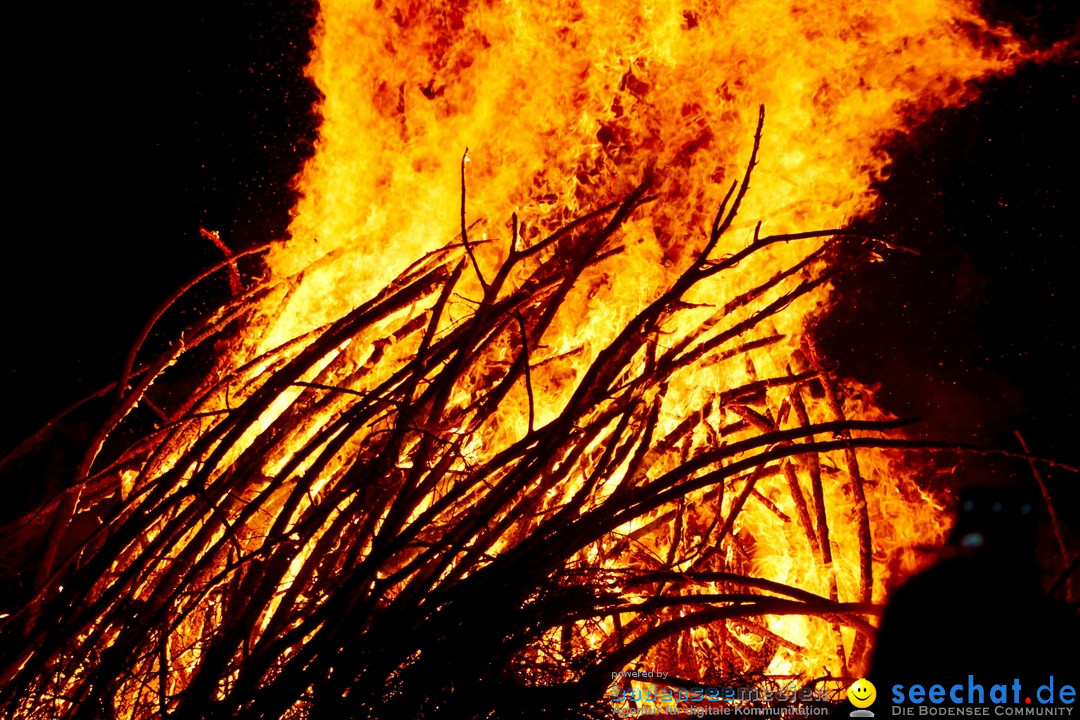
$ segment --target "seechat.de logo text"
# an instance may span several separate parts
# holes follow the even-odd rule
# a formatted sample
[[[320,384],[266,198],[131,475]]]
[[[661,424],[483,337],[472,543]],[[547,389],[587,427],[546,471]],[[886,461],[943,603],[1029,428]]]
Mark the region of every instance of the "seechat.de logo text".
[[[1072,716],[1076,695],[1075,687],[1051,676],[1034,690],[1024,688],[1019,679],[1013,678],[1011,682],[985,686],[972,675],[968,675],[966,683],[944,684],[913,684],[909,686],[898,684],[891,686],[892,715],[909,716],[1022,716]]]

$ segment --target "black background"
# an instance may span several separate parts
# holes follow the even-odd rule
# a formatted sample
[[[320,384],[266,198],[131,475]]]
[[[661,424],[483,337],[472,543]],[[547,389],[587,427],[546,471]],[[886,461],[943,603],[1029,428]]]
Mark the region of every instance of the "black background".
[[[29,43],[10,64],[9,138],[7,248],[2,296],[4,319],[0,388],[7,419],[0,450],[5,451],[71,401],[117,377],[126,350],[154,307],[182,282],[222,256],[197,232],[200,226],[219,230],[235,250],[283,234],[292,200],[288,182],[311,151],[317,120],[310,109],[317,92],[301,77],[315,8],[307,1],[259,2],[27,11],[11,25]],[[862,223],[922,252],[868,268],[842,281],[839,308],[817,330],[837,372],[882,385],[879,401],[898,415],[924,417],[926,433],[1015,447],[1012,431],[1021,430],[1036,453],[1080,465],[1076,408],[1080,407],[1078,294],[1080,174],[1077,167],[1080,72],[1075,56],[988,83],[978,103],[941,113],[913,137],[896,139],[897,161],[891,179],[882,184],[883,209]],[[1077,34],[1077,11],[1065,4],[1025,2],[987,4],[985,11],[1040,44]],[[188,316],[217,302],[225,289],[209,286],[187,309]],[[1061,474],[1052,476],[1068,506],[1078,499]]]
[[[311,151],[318,120],[311,109],[318,92],[302,77],[315,10],[313,1],[272,0],[268,2],[156,4],[71,9],[55,17],[35,16],[22,22],[23,28],[46,28],[17,78],[14,148],[16,191],[8,206],[17,228],[7,241],[14,255],[1,290],[7,327],[0,370],[0,389],[10,419],[0,445],[4,450],[76,399],[117,378],[128,349],[155,308],[181,284],[224,256],[198,232],[200,227],[216,230],[236,250],[283,235],[293,200],[289,181]],[[196,294],[196,304],[185,308],[188,320],[224,297],[211,284]],[[165,332],[181,330],[186,320],[181,316],[166,324]]]

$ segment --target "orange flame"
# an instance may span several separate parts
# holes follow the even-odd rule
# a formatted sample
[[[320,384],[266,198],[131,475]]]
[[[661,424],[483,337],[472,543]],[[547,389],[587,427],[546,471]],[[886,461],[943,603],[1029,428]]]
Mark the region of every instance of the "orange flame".
[[[754,190],[741,215],[751,223],[761,218],[770,232],[837,226],[874,208],[870,182],[887,170],[888,156],[879,148],[881,141],[936,107],[964,102],[973,95],[968,81],[1011,68],[1020,49],[1017,42],[988,28],[968,2],[937,0],[853,4],[784,2],[658,3],[635,2],[423,4],[324,1],[310,73],[324,95],[318,151],[297,180],[302,196],[290,229],[294,239],[272,259],[277,270],[295,271],[333,248],[349,248],[348,255],[293,298],[297,327],[283,325],[276,338],[284,339],[318,318],[333,317],[371,293],[419,255],[441,244],[456,225],[459,155],[470,147],[470,216],[496,224],[516,209],[536,234],[628,191],[648,163],[655,163],[669,193],[688,200],[679,216],[658,218],[640,231],[635,286],[647,287],[685,257],[687,242],[712,217],[716,191],[742,172],[759,103],[767,106],[770,119]],[[620,304],[632,302],[633,290],[614,294]]]

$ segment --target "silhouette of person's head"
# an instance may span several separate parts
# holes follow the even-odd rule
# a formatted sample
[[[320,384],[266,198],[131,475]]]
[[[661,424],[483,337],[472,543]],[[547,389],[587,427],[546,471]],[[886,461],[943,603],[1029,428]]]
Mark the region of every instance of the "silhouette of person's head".
[[[988,683],[1028,678],[1042,682],[1051,674],[1061,675],[1076,665],[1074,654],[1080,640],[1077,617],[1066,607],[1044,598],[1040,586],[1040,572],[1035,553],[1037,532],[1036,500],[1019,490],[997,487],[968,487],[960,493],[955,523],[938,563],[909,579],[890,595],[873,650],[869,675],[884,696],[893,684],[945,684],[966,681],[969,674]]]

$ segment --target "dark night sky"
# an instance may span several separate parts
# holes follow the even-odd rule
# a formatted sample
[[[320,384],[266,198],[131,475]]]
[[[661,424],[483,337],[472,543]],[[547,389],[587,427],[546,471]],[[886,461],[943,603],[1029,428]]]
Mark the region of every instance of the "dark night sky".
[[[70,401],[116,377],[125,351],[150,312],[171,290],[221,255],[197,233],[200,225],[221,230],[232,247],[243,247],[283,233],[291,200],[287,183],[309,151],[316,124],[309,110],[316,92],[300,78],[313,8],[302,0],[214,4],[202,1],[173,8],[78,8],[57,20],[42,10],[14,25],[34,34],[38,52],[22,61],[11,85],[9,178],[19,186],[8,205],[9,257],[2,289],[6,323],[0,370],[0,389],[8,415],[0,450],[8,448]],[[1080,407],[1079,247],[1080,171],[1068,156],[1078,151],[1080,71],[1074,58],[991,83],[979,103],[942,113],[914,137],[903,141],[893,176],[881,189],[886,204],[868,225],[923,253],[865,269],[840,286],[852,309],[827,318],[819,331],[841,372],[884,385],[881,401],[897,414],[927,417],[927,429],[1008,444],[1013,429],[1023,430],[1035,452],[1078,463],[1076,407]],[[1077,12],[1060,3],[1025,2],[998,3],[989,10],[1045,42],[1075,32]],[[211,287],[198,299],[206,308],[217,299]]]
[[[24,27],[49,27],[40,55],[44,62],[16,78],[19,112],[13,117],[20,131],[12,139],[20,182],[9,211],[16,219],[15,258],[2,289],[8,335],[0,365],[0,388],[11,416],[0,446],[6,448],[75,399],[116,378],[123,356],[154,308],[184,281],[223,256],[197,232],[200,226],[220,230],[227,243],[238,249],[283,235],[292,199],[288,182],[312,147],[316,122],[310,110],[317,93],[302,77],[314,7],[304,0],[271,0],[267,2],[217,3],[202,1],[170,7],[82,7],[55,17],[26,18]],[[204,309],[218,299],[211,290],[200,297]],[[181,317],[169,328],[175,331],[184,325]]]
[[[881,184],[882,206],[864,225],[918,251],[920,255],[894,255],[888,262],[867,266],[839,283],[843,307],[823,324],[836,363],[862,379],[884,384],[880,399],[897,414],[921,416],[941,432],[952,426],[970,437],[1009,444],[1013,430],[1021,431],[1037,451],[1076,463],[1080,458],[1074,437],[1080,403],[1080,326],[1074,313],[1080,306],[1080,286],[1075,275],[1080,259],[1080,212],[1074,199],[1080,186],[1080,169],[1072,158],[1080,116],[1080,73],[1074,63],[1026,68],[1013,77],[988,83],[978,104],[942,112],[910,137],[900,141],[889,181]]]

